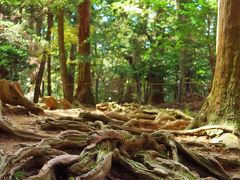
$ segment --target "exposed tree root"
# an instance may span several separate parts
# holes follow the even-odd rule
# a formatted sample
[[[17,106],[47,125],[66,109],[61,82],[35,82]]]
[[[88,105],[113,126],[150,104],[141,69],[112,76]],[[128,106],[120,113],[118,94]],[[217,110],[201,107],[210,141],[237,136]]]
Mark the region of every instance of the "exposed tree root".
[[[175,142],[176,145],[178,150],[178,154],[180,158],[180,162],[185,165],[189,167],[192,170],[194,170],[198,172],[198,174],[202,176],[202,177],[211,175],[212,176],[219,179],[226,180],[224,179],[229,179],[230,176],[229,175],[224,169],[220,163],[215,159],[211,157],[207,157],[202,155],[191,152],[187,150],[182,146],[179,143]]]
[[[112,122],[113,123],[122,124],[125,122],[118,120],[116,120],[112,119],[106,115],[102,112],[81,112],[79,116],[79,117],[83,118],[84,121],[89,121],[93,122],[98,121],[102,121],[102,122],[107,124],[108,123]]]
[[[89,132],[93,130],[94,130],[94,128],[84,123],[77,121],[79,119],[74,119],[70,120],[66,119],[56,119],[56,120],[51,118],[47,118],[40,121],[38,121],[38,125],[39,124],[41,129],[44,130],[53,130],[57,131],[62,130],[77,130],[85,132]]]
[[[168,132],[175,135],[197,135],[206,133],[206,131],[210,130],[214,130],[214,129],[218,130],[222,130],[224,134],[225,133],[231,133],[239,137],[240,137],[240,133],[238,131],[232,130],[232,129],[217,125],[207,125],[209,126],[204,126],[199,128],[188,130],[176,130],[178,131],[173,130],[169,130]]]
[[[130,120],[130,118],[125,114],[119,113],[112,111],[108,111],[103,113],[105,114],[105,115],[112,119],[115,119],[126,122]]]
[[[3,79],[4,80],[0,80],[0,98],[2,101],[4,103],[12,105],[19,105],[25,107],[34,113],[40,114],[38,113],[43,113],[43,110],[37,106],[32,102],[25,97],[19,83],[15,82],[11,82]]]
[[[14,169],[19,169],[15,167],[20,165],[18,164],[23,164],[24,162],[25,161],[30,159],[28,158],[36,157],[41,159],[42,157],[47,156],[59,155],[66,154],[62,151],[61,151],[54,149],[42,147],[29,147],[21,149],[13,155],[9,157],[2,158],[0,164],[0,179],[3,179],[10,176],[14,173]],[[32,166],[31,168],[28,170],[31,170]],[[35,167],[35,164],[31,164],[34,165]]]
[[[168,130],[172,130],[176,129],[176,130],[180,129],[184,129],[189,125],[190,121],[182,120],[175,120],[175,121],[168,123],[167,124],[160,127],[160,129]]]
[[[141,126],[131,125],[133,126],[126,126],[133,120],[129,120],[118,113],[117,114],[98,112],[82,112],[78,118],[68,117],[63,117],[55,119],[44,119],[39,121],[40,127],[45,130],[64,131],[59,133],[56,137],[47,137],[40,136],[19,130],[12,126],[4,120],[0,120],[0,130],[15,136],[22,138],[36,138],[33,140],[42,140],[35,144],[21,149],[15,154],[8,157],[2,156],[0,159],[0,179],[6,180],[10,180],[15,178],[17,172],[25,172],[23,179],[32,180],[59,179],[65,179],[72,178],[76,180],[84,179],[93,180],[105,180],[126,179],[133,180],[138,179],[143,180],[156,179],[197,179],[209,177],[213,177],[219,179],[231,179],[230,175],[225,171],[223,167],[217,160],[212,157],[205,156],[190,151],[174,140],[173,135],[198,135],[208,130],[215,129],[220,129],[224,132],[230,132],[236,135],[239,132],[233,132],[228,129],[217,126],[206,127],[193,130],[160,130],[165,126],[159,126],[159,129],[155,130]],[[168,116],[164,113],[148,112],[150,118],[143,121],[145,122],[168,121],[173,127],[178,126],[177,122],[182,122],[183,115],[180,113],[172,114]],[[154,115],[156,119],[149,119]],[[184,119],[184,123],[190,121]],[[141,113],[141,117],[146,116]]]
[[[77,155],[73,155],[66,154],[58,156],[57,156],[47,162],[41,169],[37,175],[26,178],[26,180],[40,180],[57,179],[63,179],[68,177],[66,176],[64,175],[66,174],[61,174],[64,172],[58,173],[56,173],[57,169],[62,169],[58,167],[61,167],[68,166],[75,163],[78,160],[79,156]]]
[[[11,125],[11,123],[5,120],[1,119],[0,120],[0,132],[4,132],[5,133],[13,136],[19,138],[27,140],[42,140],[40,139],[45,138],[49,136],[41,135],[29,132],[28,131],[19,129]]]
[[[0,179],[10,179],[18,171],[24,170],[27,180],[56,179],[66,179],[72,177],[76,179],[94,179],[99,180],[120,178],[121,179],[167,179],[185,177],[192,179],[199,179],[199,176],[191,171],[194,163],[196,165],[194,171],[198,173],[201,177],[206,177],[210,176],[222,179],[226,179],[230,178],[219,163],[215,159],[205,157],[187,150],[178,143],[172,138],[171,134],[160,132],[149,134],[133,135],[125,131],[107,130],[95,131],[88,133],[75,130],[61,132],[56,138],[51,138],[45,139],[31,147],[23,148],[14,155],[7,158],[1,158]],[[74,148],[78,147],[78,152],[69,151],[70,147]],[[40,162],[38,167],[35,163],[37,159]],[[204,168],[205,172],[201,173]],[[39,169],[33,172],[31,171]]]

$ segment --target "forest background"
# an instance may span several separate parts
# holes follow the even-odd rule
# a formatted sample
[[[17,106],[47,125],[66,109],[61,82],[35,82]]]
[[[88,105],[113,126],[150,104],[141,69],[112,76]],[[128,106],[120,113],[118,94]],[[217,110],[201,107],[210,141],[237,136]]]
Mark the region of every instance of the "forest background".
[[[217,2],[213,0],[133,0],[122,1],[116,0],[101,1],[97,0],[88,1],[70,0],[57,1],[45,0],[36,1],[28,0],[21,1],[17,0],[2,0],[0,6],[1,19],[0,24],[0,78],[3,78],[20,82],[25,92],[34,102],[38,102],[39,98],[48,95],[52,95],[58,98],[64,97],[72,103],[74,99],[83,104],[91,104],[109,101],[115,101],[119,103],[128,102],[159,104],[166,102],[181,102],[192,96],[204,97],[209,93],[214,69],[215,57],[217,13]]]

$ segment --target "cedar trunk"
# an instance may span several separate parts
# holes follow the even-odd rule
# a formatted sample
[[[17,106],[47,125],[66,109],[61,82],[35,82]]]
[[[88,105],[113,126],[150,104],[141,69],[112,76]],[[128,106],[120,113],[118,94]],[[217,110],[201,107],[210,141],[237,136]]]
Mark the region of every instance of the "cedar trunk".
[[[48,53],[47,60],[47,83],[48,81],[47,92],[48,96],[51,96],[51,88],[52,90],[51,85],[51,55],[52,54]],[[53,23],[54,17],[53,12],[50,10],[48,10],[48,25],[47,38],[46,38],[49,43],[49,47],[50,47],[51,35],[52,29],[54,22]]]
[[[191,78],[190,76],[191,74],[189,68],[190,67],[186,65],[190,63],[191,63],[193,58],[191,53],[189,50],[189,44],[192,40],[191,39],[191,34],[189,33],[184,33],[182,34],[180,33],[179,39],[181,43],[179,51],[179,79],[178,98],[178,103],[181,101],[182,97],[185,97],[190,95],[190,86],[189,82]],[[178,17],[179,24],[178,26],[178,30],[179,32],[183,32],[186,30],[185,29],[189,28],[189,23],[187,23],[191,20],[182,12],[186,11],[185,7],[184,5],[193,1],[191,0],[177,0],[176,3],[176,7],[179,12]]]
[[[62,83],[63,91],[64,98],[68,100],[70,102],[72,102],[73,98],[72,86],[69,75],[66,62],[66,55],[64,43],[64,11],[63,9],[59,9],[57,18],[58,24],[58,40],[59,50],[59,54],[60,70]]]
[[[44,72],[45,67],[46,57],[45,53],[43,51],[42,59],[40,63],[40,65],[36,78],[35,86],[34,91],[34,96],[33,101],[34,103],[38,103],[39,98],[41,89],[41,85]],[[43,23],[43,17],[42,15],[37,18],[35,18],[36,22],[36,33],[40,38],[42,34],[41,32]]]
[[[75,78],[74,79],[75,71],[75,64],[76,54],[77,46],[75,44],[71,44],[70,53],[69,57],[70,61],[69,68],[68,66],[69,72],[68,70],[70,83],[71,85],[72,83],[71,87],[71,91],[73,94],[74,90]]]
[[[50,68],[49,70],[50,64],[50,60],[51,56],[49,55],[47,55],[47,51],[45,47],[43,53],[42,58],[39,69],[36,79],[35,87],[34,92],[34,97],[33,101],[36,103],[38,103],[39,98],[40,94],[40,89],[42,81],[45,68],[46,60],[47,58],[48,62],[48,87],[49,85],[49,74]],[[50,44],[51,38],[51,30],[53,26],[53,13],[49,10],[48,9],[48,13],[47,22],[48,24],[46,36],[46,42],[47,40]],[[42,29],[38,30],[41,31],[41,30]]]
[[[156,82],[155,84],[154,82],[149,84],[151,84],[151,92],[149,98],[149,103],[153,105],[157,105],[163,103],[164,103],[164,99],[163,84],[161,83]]]
[[[79,102],[83,104],[90,105],[95,105],[94,98],[91,87],[91,65],[89,61],[90,49],[90,43],[88,42],[87,41],[89,37],[90,31],[89,23],[90,13],[90,0],[85,0],[83,3],[78,6],[79,25],[78,29],[79,29],[78,39],[79,37],[79,44],[78,51],[81,56],[87,59],[85,59],[79,63],[78,68],[78,81],[76,93],[76,97]]]
[[[220,0],[219,3],[218,31],[217,36],[217,58],[215,72],[213,81],[213,85],[211,91],[204,104],[198,116],[193,123],[192,126],[193,127],[199,126],[205,124],[225,124],[233,126],[240,130],[240,120],[239,122],[240,114],[240,13],[240,0]]]

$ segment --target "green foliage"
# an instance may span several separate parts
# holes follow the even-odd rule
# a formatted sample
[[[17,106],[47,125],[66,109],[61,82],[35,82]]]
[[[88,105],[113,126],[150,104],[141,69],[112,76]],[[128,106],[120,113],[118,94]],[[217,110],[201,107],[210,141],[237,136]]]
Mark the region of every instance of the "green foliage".
[[[28,60],[29,55],[28,50],[28,41],[26,37],[27,34],[24,30],[23,26],[20,24],[15,24],[8,21],[0,21],[0,25],[1,29],[0,34],[0,40],[1,44],[0,45],[0,69],[3,71],[2,78],[13,80],[19,80],[20,76],[21,76],[25,73],[22,73],[27,69],[32,67],[27,60]]]
[[[19,180],[23,179],[26,175],[26,172],[22,170],[18,170],[20,171],[17,171],[13,174],[14,180]]]
[[[186,66],[191,72],[191,81],[198,82],[198,81],[207,83],[210,81],[211,73],[209,66],[209,53],[208,45],[215,48],[216,24],[216,2],[204,0],[200,1],[194,1],[185,4],[183,9],[177,10],[175,1],[164,1],[166,0],[150,1],[134,1],[128,0],[126,1],[94,1],[93,10],[93,21],[94,31],[92,31],[91,42],[95,47],[93,53],[93,57],[95,61],[109,61],[109,63],[103,63],[101,69],[105,70],[108,77],[124,76],[130,79],[140,78],[143,84],[146,81],[151,82],[169,83],[178,81],[179,65],[179,53],[181,48],[186,48],[191,57]],[[187,23],[181,24],[179,23],[179,14],[185,17]],[[109,79],[101,72],[96,74],[98,78]],[[93,64],[96,65],[94,70],[96,73],[99,67],[97,62]],[[166,92],[175,90],[171,86]],[[107,68],[106,64],[111,64],[111,68]],[[191,41],[185,41],[190,38]]]
[[[210,83],[212,73],[209,66],[209,46],[215,56],[215,47],[217,15],[217,0],[202,0],[182,1],[181,8],[177,8],[176,0],[91,0],[91,35],[88,40],[91,45],[91,57],[93,80],[99,80],[99,100],[104,101],[111,99],[118,100],[119,95],[122,90],[126,93],[126,88],[120,88],[132,84],[133,86],[133,92],[136,96],[136,81],[141,83],[143,92],[148,91],[142,84],[157,83],[171,83],[172,85],[164,85],[165,99],[173,99],[175,94],[176,84],[179,80],[179,62],[181,49],[185,49],[185,58],[186,62],[185,67],[190,71],[190,81],[197,83],[206,84]],[[3,33],[0,28],[1,54],[1,63],[4,68],[12,69],[11,63],[16,62],[21,64],[19,68],[28,68],[27,56],[30,55],[40,59],[43,48],[48,46],[42,37],[36,36],[34,27],[28,26],[31,15],[31,7],[35,7],[36,13],[41,12],[45,18],[48,9],[52,10],[55,16],[60,8],[65,9],[65,21],[64,26],[65,44],[68,65],[73,64],[77,64],[82,58],[76,54],[75,62],[69,61],[70,49],[72,45],[77,45],[78,38],[77,21],[77,8],[84,0],[63,0],[50,2],[49,0],[22,0],[18,1],[14,0],[0,0],[7,8],[9,14],[13,13],[20,14],[19,6],[22,8],[22,23],[15,23],[7,21],[0,21],[0,27],[4,27]],[[52,41],[48,49],[52,56],[52,65],[53,89],[57,96],[62,96],[61,88],[58,58],[58,42],[56,18],[53,29]],[[30,42],[36,46],[37,51],[27,53]],[[45,35],[47,23],[44,18],[42,30],[42,34]],[[196,87],[193,89],[198,93],[203,93],[204,89],[200,89]]]
[[[24,25],[19,24],[15,24],[9,21],[2,21],[1,19],[0,24],[0,28],[1,26],[0,33],[0,41],[1,43],[6,42],[16,45],[20,47],[26,47],[28,42],[28,35],[25,30],[23,26]]]
[[[28,56],[28,51],[25,49],[20,48],[15,45],[9,44],[10,43],[5,43],[0,45],[0,69],[3,69],[5,73],[5,77],[4,78],[12,80],[19,80],[20,76],[24,74],[21,73],[24,71],[28,68],[30,68],[34,67],[27,62]]]

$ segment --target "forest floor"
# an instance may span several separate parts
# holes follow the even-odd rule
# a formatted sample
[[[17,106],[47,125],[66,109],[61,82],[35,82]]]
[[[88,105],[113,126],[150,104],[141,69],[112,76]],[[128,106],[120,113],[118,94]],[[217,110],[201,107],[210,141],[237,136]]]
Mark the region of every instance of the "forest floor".
[[[191,152],[199,154],[205,157],[210,157],[216,159],[228,174],[231,179],[240,179],[240,143],[238,138],[231,133],[216,129],[214,130],[207,130],[203,132],[182,134],[180,133],[173,133],[173,137],[174,141],[178,142]],[[179,112],[171,111],[170,115],[177,119],[169,121],[165,119],[169,114],[160,117],[162,124],[160,122],[157,126],[148,123],[148,121],[156,121],[160,113],[154,113],[158,109],[154,107],[149,107],[140,113],[139,109],[143,108],[139,106],[128,106],[127,109],[132,108],[134,109],[134,113],[125,111],[124,116],[123,113],[122,106],[118,105],[114,105],[109,108],[108,104],[101,104],[96,108],[104,112],[111,110],[110,112],[121,112],[120,115],[115,113],[105,113],[113,119],[124,119],[126,114],[131,118],[127,122],[126,130],[134,132],[137,128],[144,132],[148,132],[144,128],[149,126],[151,133],[161,129],[165,129],[170,132],[176,132],[184,128],[189,124],[182,121],[185,117],[189,122],[188,116],[183,115]],[[91,112],[95,112],[95,108],[60,110],[45,110],[43,115],[35,115],[28,112],[17,107],[5,107],[3,114],[3,119],[10,122],[15,128],[26,130],[33,133],[49,136],[55,138],[62,130],[43,130],[40,123],[42,120],[50,118],[55,120],[64,117],[69,117],[78,118],[80,112],[86,111]],[[0,155],[10,156],[22,148],[36,144],[37,141],[26,140],[6,134],[0,133]],[[164,128],[159,128],[159,124]],[[212,176],[206,175],[207,178]],[[114,179],[109,177],[106,179]],[[125,180],[129,178],[121,178]],[[182,116],[179,119],[178,116]],[[222,179],[216,177],[218,179]]]

